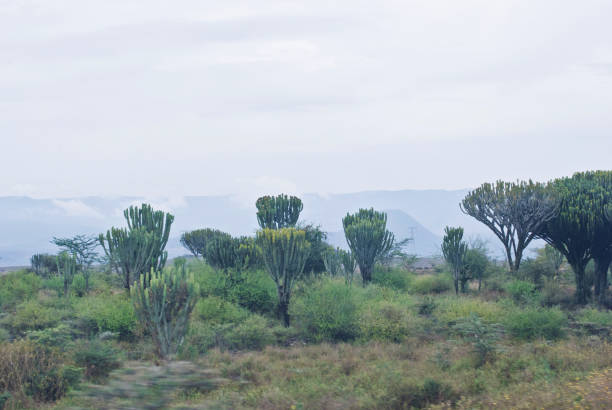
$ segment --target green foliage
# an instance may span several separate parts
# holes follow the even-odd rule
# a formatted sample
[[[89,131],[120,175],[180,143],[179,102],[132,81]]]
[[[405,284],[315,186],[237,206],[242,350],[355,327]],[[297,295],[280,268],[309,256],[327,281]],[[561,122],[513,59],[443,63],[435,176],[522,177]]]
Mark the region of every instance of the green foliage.
[[[296,228],[305,232],[306,240],[310,245],[310,251],[304,265],[304,274],[319,274],[326,271],[323,255],[330,246],[325,242],[327,238],[327,234],[320,229],[322,227],[311,224],[299,223]]]
[[[394,241],[394,235],[386,229],[387,219],[386,213],[382,212],[378,212],[372,209],[361,209],[355,214],[348,214],[342,219],[345,236],[350,249],[356,260],[361,273],[364,286],[370,283],[372,279],[372,271],[375,263],[379,257],[387,252],[392,248]]]
[[[489,323],[501,323],[506,314],[508,309],[500,304],[486,301],[476,298],[466,297],[468,298],[442,297],[436,300],[438,304],[433,316],[443,323],[452,323],[468,317],[472,314],[476,314],[482,320]]]
[[[360,338],[365,341],[385,341],[399,343],[403,341],[409,336],[417,334],[423,330],[424,325],[424,321],[413,314],[412,315],[406,307],[387,301],[381,301],[371,304],[367,304],[361,312],[359,318],[358,323],[360,331]]]
[[[67,324],[60,324],[56,327],[43,329],[41,330],[35,330],[26,332],[28,341],[29,339],[41,346],[56,348],[60,350],[64,350],[74,338],[74,332]]]
[[[42,285],[43,288],[56,292],[57,296],[60,297],[63,295],[64,287],[64,279],[59,275],[53,275],[48,278],[43,280]]]
[[[87,281],[84,275],[82,274],[76,274],[74,277],[70,286],[70,289],[76,296],[80,297],[84,296],[87,292]]]
[[[492,324],[484,322],[479,318],[477,314],[472,313],[466,318],[460,319],[454,328],[462,337],[472,345],[473,351],[476,355],[477,359],[477,366],[481,366],[489,360],[493,358],[498,349],[496,344],[502,336],[502,330],[500,326],[496,324]]]
[[[414,279],[413,275],[402,269],[396,268],[383,268],[375,267],[372,276],[372,283],[382,286],[402,291],[408,290],[411,286],[411,284]]]
[[[316,342],[327,341],[346,341],[355,339],[358,335],[358,300],[356,294],[340,282],[326,280],[307,288],[296,300],[290,311],[295,318],[296,326],[305,338]]]
[[[70,254],[64,251],[57,255],[57,264],[59,272],[62,277],[63,281],[63,289],[64,297],[68,297],[68,290],[71,283],[76,273],[77,269],[77,261],[75,256]]]
[[[612,327],[612,311],[605,310],[605,311],[600,310],[592,308],[583,308],[578,314],[578,318],[579,322],[584,323],[590,323],[602,326],[608,326]]]
[[[52,242],[61,249],[75,256],[77,266],[83,275],[85,286],[85,293],[89,292],[89,284],[90,270],[93,263],[99,261],[98,255],[96,250],[99,245],[98,239],[97,238],[85,235],[78,235],[72,238],[53,238]]]
[[[415,276],[411,282],[409,290],[413,293],[418,294],[433,294],[446,292],[452,289],[453,285],[453,279],[447,274],[442,273],[440,274],[431,274]]]
[[[41,279],[35,274],[22,271],[17,271],[0,276],[0,309],[6,309],[15,306],[17,303],[25,301],[35,296],[41,287],[42,283]]]
[[[276,286],[269,274],[262,270],[250,271],[243,276],[243,281],[226,290],[227,298],[237,304],[253,312],[263,314],[272,313],[278,304]]]
[[[259,225],[262,229],[278,229],[295,227],[297,223],[300,214],[303,209],[303,205],[301,200],[293,195],[289,197],[283,193],[275,197],[271,196],[265,196],[258,198],[256,202],[257,212],[257,218]]]
[[[223,270],[230,280],[237,282],[240,278],[240,273],[245,270],[256,267],[261,263],[258,250],[255,244],[254,238],[246,237],[234,238],[228,234],[221,232],[209,239],[206,248],[206,259],[209,264],[214,267]]]
[[[18,305],[14,314],[3,319],[3,323],[13,331],[13,333],[22,334],[29,330],[38,330],[50,327],[56,325],[61,318],[61,313],[55,309],[42,305],[38,300],[30,299]]]
[[[121,340],[129,340],[133,338],[138,329],[138,324],[136,315],[131,302],[125,295],[113,295],[104,294],[97,296],[91,296],[78,300],[75,305],[75,310],[81,328],[85,333],[90,335],[101,332],[111,332],[117,334]]]
[[[135,312],[142,325],[152,336],[156,349],[157,355],[162,358],[166,358],[175,354],[187,331],[189,317],[197,301],[199,290],[192,274],[188,275],[184,265],[179,269],[173,269],[169,271],[151,272],[149,286],[145,287],[146,282],[144,276],[141,276],[140,281],[135,283],[131,290],[131,294]]]
[[[268,325],[266,319],[258,315],[250,315],[247,319],[240,323],[225,334],[224,339],[222,343],[230,350],[258,350],[274,343],[276,339],[272,330]]]
[[[307,242],[305,232],[291,228],[283,228],[278,230],[270,229],[264,229],[257,232],[257,239],[262,251],[263,258],[266,268],[277,286],[278,302],[278,313],[285,326],[289,327],[289,314],[288,310],[292,290],[295,282],[303,272],[304,267],[307,257],[310,252],[310,244]]]
[[[567,317],[559,308],[546,309],[530,307],[523,310],[511,310],[505,317],[503,323],[506,330],[513,336],[518,339],[529,340],[540,338],[555,340],[563,337],[565,333],[564,327],[567,325]]]
[[[210,296],[208,297],[202,298],[196,303],[194,314],[201,320],[213,324],[235,323],[239,323],[245,320],[249,316],[249,312],[245,309],[238,306],[232,303],[215,296]]]
[[[486,278],[490,272],[489,267],[490,263],[486,252],[486,248],[483,243],[477,243],[471,245],[466,251],[464,258],[464,265],[460,277],[462,291],[466,292],[466,285],[468,280],[478,280],[478,290],[481,289],[482,280]]]
[[[73,352],[73,358],[75,363],[84,369],[84,376],[89,380],[98,381],[107,377],[111,371],[121,366],[121,359],[117,350],[113,348],[111,344],[97,339],[78,343]]]
[[[357,267],[357,263],[352,252],[348,251],[341,250],[340,253],[342,263],[343,271],[345,278],[345,282],[347,285],[351,285],[353,280],[354,273]]]
[[[505,290],[508,294],[515,302],[523,304],[530,304],[537,303],[540,298],[540,294],[538,293],[534,284],[526,281],[518,280],[514,280],[506,284]]]
[[[219,230],[210,228],[206,228],[204,229],[199,229],[183,233],[180,240],[181,244],[195,256],[199,256],[205,259],[207,258],[206,249],[209,242],[213,239],[219,236],[225,235],[225,233]]]
[[[464,231],[462,227],[456,228],[447,227],[445,229],[445,235],[442,244],[442,252],[447,263],[451,266],[453,274],[453,280],[456,294],[459,294],[459,283],[461,274],[464,268],[465,260],[465,256],[469,246],[462,240]]]

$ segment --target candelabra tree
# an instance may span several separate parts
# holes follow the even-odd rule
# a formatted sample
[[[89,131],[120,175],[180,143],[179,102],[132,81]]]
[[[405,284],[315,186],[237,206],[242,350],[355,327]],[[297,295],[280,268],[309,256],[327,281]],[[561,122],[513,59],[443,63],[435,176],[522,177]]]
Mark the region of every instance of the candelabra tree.
[[[465,266],[465,259],[468,248],[467,244],[462,240],[464,231],[462,227],[455,228],[446,226],[445,231],[445,235],[442,244],[442,252],[445,260],[451,267],[453,274],[453,278],[456,295],[459,293],[459,287],[460,277]]]
[[[257,218],[259,225],[262,229],[278,229],[290,227],[294,227],[297,223],[300,214],[303,209],[302,201],[298,197],[281,194],[277,196],[265,196],[258,198],[256,202],[257,212]]]
[[[203,229],[199,229],[183,233],[180,240],[181,244],[187,249],[196,257],[201,257],[206,259],[206,248],[208,243],[216,237],[225,233],[216,229],[207,228]]]
[[[346,239],[350,249],[359,267],[364,286],[371,282],[373,266],[380,256],[383,255],[392,248],[394,241],[394,235],[386,229],[387,217],[386,213],[376,211],[372,209],[361,209],[355,214],[347,214],[342,220]]]
[[[326,270],[332,277],[336,276],[341,272],[342,268],[342,251],[340,248],[336,248],[328,247],[323,253],[323,259]]]
[[[257,240],[262,252],[262,257],[267,270],[276,284],[278,297],[278,314],[284,325],[288,327],[290,323],[289,311],[288,310],[293,286],[295,282],[303,272],[304,266],[310,250],[310,245],[307,241],[304,231],[298,230],[294,228],[282,228],[277,230],[273,229],[263,229],[257,232]]]
[[[347,285],[351,285],[352,283],[354,273],[357,267],[357,263],[351,251],[340,250],[340,254],[342,265],[342,269],[345,276],[345,281]]]
[[[77,260],[75,256],[65,251],[58,254],[56,262],[58,267],[59,272],[63,278],[64,293],[64,297],[68,297],[68,290],[69,286],[72,282],[77,270]]]

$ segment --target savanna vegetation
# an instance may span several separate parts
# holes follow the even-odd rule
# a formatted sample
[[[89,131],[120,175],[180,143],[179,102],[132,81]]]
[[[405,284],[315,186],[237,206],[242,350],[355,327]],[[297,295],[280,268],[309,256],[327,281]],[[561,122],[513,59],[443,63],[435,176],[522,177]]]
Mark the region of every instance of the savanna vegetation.
[[[486,408],[608,408],[612,406],[612,314],[609,293],[609,269],[612,258],[612,171],[584,172],[545,183],[524,182],[484,184],[467,195],[460,208],[490,228],[503,244],[505,261],[494,260],[482,240],[466,241],[462,227],[447,227],[440,251],[445,263],[425,273],[412,271],[413,257],[402,252],[405,242],[388,231],[386,213],[365,208],[342,218],[348,249],[332,248],[319,227],[301,222],[302,200],[284,195],[261,197],[254,215],[261,228],[254,237],[238,237],[207,227],[182,234],[181,242],[192,256],[168,261],[166,246],[175,217],[145,204],[125,210],[126,227],[114,227],[96,237],[53,238],[58,255],[33,255],[31,269],[0,276],[0,409],[37,408],[78,409],[99,408],[335,409]],[[535,251],[527,245],[543,238],[545,245]]]

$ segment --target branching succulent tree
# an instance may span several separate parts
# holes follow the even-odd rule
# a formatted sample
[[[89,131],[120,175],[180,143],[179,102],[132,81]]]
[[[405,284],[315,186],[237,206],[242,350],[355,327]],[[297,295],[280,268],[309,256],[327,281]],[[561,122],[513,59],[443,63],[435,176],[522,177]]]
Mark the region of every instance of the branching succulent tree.
[[[462,240],[464,230],[460,227],[456,228],[448,227],[445,228],[445,235],[442,244],[442,252],[446,262],[449,264],[453,272],[454,287],[457,296],[459,292],[459,284],[460,278],[465,262],[465,256],[469,246]]]
[[[499,238],[505,248],[507,261],[511,271],[518,271],[524,250],[530,243],[544,224],[556,215],[558,206],[556,198],[547,190],[543,184],[523,181],[515,183],[498,181],[494,184],[486,183],[472,191],[461,201],[460,207],[463,212],[484,224]]]
[[[89,280],[91,272],[91,266],[98,261],[98,254],[96,250],[100,244],[98,238],[85,235],[78,235],[72,238],[53,238],[52,242],[61,249],[69,252],[75,256],[78,264],[83,274],[85,281],[85,292],[89,292]]]
[[[341,255],[342,250],[339,248],[335,248],[330,247],[323,252],[323,258],[325,267],[327,272],[333,277],[337,276],[340,272],[342,268],[342,253]]]
[[[148,276],[149,272],[162,270],[167,260],[167,254],[165,250],[174,216],[167,214],[162,211],[154,211],[150,205],[144,204],[140,208],[130,207],[123,212],[128,225],[128,229],[113,228],[105,234],[100,234],[98,239],[111,264],[123,278],[125,288],[129,291],[131,285],[141,274]]]
[[[595,210],[594,216],[597,220],[594,226],[594,234],[592,252],[595,270],[594,285],[594,292],[599,304],[606,305],[606,295],[608,287],[608,271],[612,261],[612,224],[608,219],[606,213],[606,207],[612,204],[612,171],[595,171],[584,173],[584,178],[591,180],[595,187],[597,195],[594,200]]]
[[[235,238],[228,234],[221,232],[208,241],[206,253],[207,261],[210,265],[222,271],[228,281],[231,287],[243,280],[243,272],[260,265],[259,251],[253,238],[242,236],[244,237]]]
[[[310,245],[306,239],[305,232],[294,228],[283,228],[278,230],[270,229],[264,229],[257,232],[257,241],[261,249],[264,263],[269,273],[276,284],[279,303],[278,306],[278,314],[284,325],[288,327],[290,323],[289,311],[288,310],[293,286],[295,282],[303,272],[304,266],[310,250]]]
[[[278,229],[296,226],[300,214],[303,209],[302,201],[298,197],[281,194],[275,197],[273,196],[265,196],[258,198],[256,202],[257,212],[257,218],[259,225],[262,229]]]
[[[152,271],[150,275],[150,283],[146,284],[145,275],[140,276],[131,289],[131,295],[136,314],[146,330],[152,336],[158,356],[163,359],[172,357],[180,346],[188,329],[189,317],[196,303],[199,292],[198,286],[192,275],[186,273],[185,264],[167,271]]]
[[[343,224],[345,236],[349,247],[357,262],[361,273],[364,286],[370,283],[372,278],[372,270],[379,257],[387,252],[393,247],[394,239],[394,235],[386,229],[387,217],[386,213],[376,211],[372,208],[370,209],[360,209],[356,214],[347,214],[343,219]]]
[[[56,256],[48,254],[33,254],[30,260],[31,264],[31,268],[37,275],[41,276],[46,277],[58,272],[57,261]]]
[[[345,276],[345,281],[347,285],[351,285],[352,283],[354,273],[357,267],[357,263],[351,251],[340,250],[340,254],[342,263],[343,272]]]
[[[60,252],[57,257],[57,264],[60,275],[63,277],[64,293],[64,297],[68,297],[68,289],[77,271],[77,260],[75,256],[70,254],[66,251]]]
[[[549,183],[548,187],[559,199],[559,211],[557,215],[541,227],[538,236],[562,253],[574,271],[576,283],[576,303],[585,305],[590,295],[590,289],[587,285],[585,275],[586,266],[600,245],[595,243],[601,238],[603,216],[606,194],[602,185],[594,177],[593,172],[576,173],[571,177],[560,178]]]

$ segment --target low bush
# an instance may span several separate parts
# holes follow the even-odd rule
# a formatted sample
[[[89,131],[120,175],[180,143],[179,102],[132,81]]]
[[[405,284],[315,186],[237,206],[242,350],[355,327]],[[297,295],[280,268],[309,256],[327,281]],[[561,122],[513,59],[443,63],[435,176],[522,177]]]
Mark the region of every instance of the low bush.
[[[295,326],[300,330],[304,338],[315,342],[328,341],[346,341],[355,339],[358,334],[358,291],[345,285],[344,281],[327,279],[314,284],[304,290],[302,294],[294,296],[290,308],[290,313],[293,318]]]
[[[536,287],[533,283],[521,280],[514,280],[505,284],[505,290],[508,295],[517,303],[526,304],[530,304],[537,303],[541,297],[538,291],[537,293]]]
[[[123,294],[112,295],[102,294],[81,299],[76,302],[75,307],[77,317],[79,321],[79,327],[87,334],[91,335],[100,332],[107,331],[117,333],[120,339],[125,340],[131,339],[139,330],[137,319],[131,301]]]
[[[33,297],[37,294],[42,284],[40,277],[33,273],[28,273],[25,271],[16,271],[0,277],[0,309],[6,309],[12,307]]]
[[[86,282],[85,277],[81,274],[76,274],[73,278],[72,282],[70,286],[70,291],[75,295],[79,297],[82,297],[86,292]]]
[[[452,283],[452,279],[449,275],[442,273],[444,274],[424,275],[420,275],[415,277],[410,287],[410,292],[417,294],[423,294],[442,293],[451,290],[453,285]]]
[[[63,316],[62,312],[56,309],[44,306],[38,300],[30,299],[17,306],[15,313],[3,319],[4,324],[15,334],[23,334],[29,330],[39,330],[55,326]]]
[[[459,319],[467,318],[472,314],[478,315],[483,321],[491,323],[500,322],[505,314],[505,311],[501,304],[485,301],[477,298],[467,297],[462,297],[458,298],[454,297],[438,298],[438,305],[433,314],[437,319],[443,323],[455,322]]]
[[[593,308],[584,308],[578,312],[577,317],[579,322],[584,323],[591,323],[602,326],[612,326],[612,311],[607,310],[603,311]]]
[[[234,327],[225,334],[223,342],[228,349],[233,350],[259,350],[268,345],[275,343],[276,338],[272,330],[269,326],[265,318],[257,315],[252,315],[242,323]]]
[[[413,278],[413,275],[402,269],[396,268],[390,268],[388,269],[380,267],[376,267],[372,274],[372,282],[382,286],[402,291],[405,291],[409,289]]]
[[[539,338],[543,338],[552,340],[562,338],[565,333],[565,327],[567,324],[567,316],[558,308],[547,309],[531,307],[522,310],[516,309],[510,311],[506,316],[503,322],[505,329],[515,338],[526,340],[531,340]]]
[[[65,350],[75,336],[73,331],[67,324],[61,324],[58,326],[41,330],[27,331],[27,338],[41,346],[52,347],[61,350]]]
[[[545,279],[541,291],[540,303],[545,307],[560,306],[567,308],[572,307],[575,303],[575,298],[572,290],[566,286],[561,286],[558,280],[550,279]]]
[[[208,296],[210,297],[201,298],[197,303],[194,310],[194,316],[205,322],[213,324],[234,323],[239,323],[244,321],[250,314],[247,310],[243,308],[216,296]]]
[[[50,290],[56,293],[58,297],[62,297],[64,289],[64,281],[62,276],[56,274],[48,278],[43,280],[42,284],[42,288]]]
[[[84,375],[87,379],[97,381],[106,378],[111,371],[121,366],[121,360],[118,351],[112,347],[110,343],[102,341],[98,339],[94,339],[90,341],[83,341],[76,346],[73,352],[73,358],[75,363],[84,369]]]
[[[360,312],[359,320],[360,338],[366,341],[374,340],[379,341],[401,342],[407,337],[416,334],[422,330],[424,324],[422,319],[409,312],[406,308],[402,307],[390,302],[384,301],[373,304],[369,304]]]
[[[244,280],[227,290],[228,298],[232,301],[249,310],[256,313],[265,314],[274,312],[278,302],[276,286],[274,282],[268,273],[262,270],[248,272],[244,276]]]

